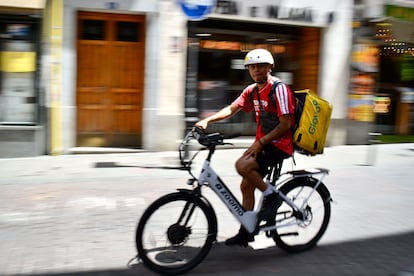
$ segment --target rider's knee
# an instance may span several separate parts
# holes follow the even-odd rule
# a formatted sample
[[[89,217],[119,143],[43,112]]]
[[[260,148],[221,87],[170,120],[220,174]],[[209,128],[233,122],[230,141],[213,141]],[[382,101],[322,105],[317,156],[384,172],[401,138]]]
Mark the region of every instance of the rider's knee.
[[[240,159],[236,162],[235,166],[236,170],[238,173],[239,174],[243,176],[244,175],[248,172],[247,165],[246,167],[246,162]]]
[[[248,174],[257,169],[257,164],[255,160],[253,159],[247,159],[243,157],[236,161],[235,167],[237,172],[242,176]]]

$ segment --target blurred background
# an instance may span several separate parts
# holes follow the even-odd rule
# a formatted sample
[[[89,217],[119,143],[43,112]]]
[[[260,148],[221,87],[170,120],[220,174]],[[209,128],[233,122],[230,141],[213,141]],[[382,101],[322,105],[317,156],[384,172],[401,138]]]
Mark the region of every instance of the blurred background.
[[[107,149],[115,148],[155,150],[174,150],[185,130],[197,121],[233,101],[251,81],[243,65],[243,58],[248,51],[260,47],[271,51],[276,61],[274,73],[296,90],[309,88],[333,104],[334,108],[326,146],[368,144],[374,134],[381,134],[381,142],[413,141],[414,123],[414,0],[310,0],[204,1],[199,3],[210,3],[208,9],[200,13],[191,1],[160,0],[142,1],[137,0],[91,1],[71,0],[0,0],[0,157],[16,157],[67,154],[86,147]],[[255,134],[254,115],[241,113],[230,119],[211,126],[211,131],[238,132],[247,137]]]
[[[0,275],[151,275],[150,271],[141,265],[129,270],[126,265],[136,254],[134,234],[139,217],[152,201],[186,183],[187,173],[181,170],[177,161],[177,143],[195,122],[232,102],[251,81],[243,65],[244,57],[248,51],[260,47],[272,51],[276,65],[273,73],[296,90],[309,88],[334,105],[324,154],[311,157],[295,155],[296,164],[285,162],[284,171],[306,167],[325,167],[331,170],[326,182],[334,200],[330,225],[317,250],[292,256],[276,250],[273,240],[258,238],[252,249],[229,249],[219,244],[232,235],[239,225],[216,196],[207,190],[205,194],[217,211],[220,228],[217,244],[209,257],[191,275],[252,275],[401,275],[414,275],[413,159],[414,125],[414,0],[145,0],[0,0],[0,240]],[[242,134],[240,148],[217,150],[213,166],[240,199],[239,178],[233,164],[253,138],[255,127],[253,114],[239,113],[231,119],[211,125],[208,130]]]

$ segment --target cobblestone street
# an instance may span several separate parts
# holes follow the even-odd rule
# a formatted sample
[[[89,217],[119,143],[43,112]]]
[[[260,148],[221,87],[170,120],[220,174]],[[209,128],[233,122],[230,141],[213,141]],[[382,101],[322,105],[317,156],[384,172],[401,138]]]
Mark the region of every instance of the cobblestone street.
[[[140,264],[128,269],[127,262],[136,255],[135,242],[135,228],[142,211],[155,199],[178,188],[183,188],[188,177],[186,172],[172,169],[177,167],[176,152],[141,153],[44,156],[33,158],[0,159],[1,174],[0,227],[0,275],[67,275],[155,275]],[[318,247],[311,251],[295,255],[289,255],[274,246],[274,242],[261,235],[247,248],[228,248],[222,242],[237,231],[237,222],[213,193],[205,188],[205,195],[213,203],[219,222],[218,243],[214,245],[207,258],[188,275],[342,275],[414,275],[414,200],[413,166],[414,144],[395,144],[374,146],[343,146],[327,148],[325,154],[312,158],[296,155],[297,168],[308,167],[326,167],[332,171],[324,180],[333,197],[331,222]],[[243,149],[224,149],[218,150],[212,165],[239,199],[239,179],[232,165]],[[284,170],[292,169],[290,161],[285,163]],[[368,155],[375,153],[374,160]]]

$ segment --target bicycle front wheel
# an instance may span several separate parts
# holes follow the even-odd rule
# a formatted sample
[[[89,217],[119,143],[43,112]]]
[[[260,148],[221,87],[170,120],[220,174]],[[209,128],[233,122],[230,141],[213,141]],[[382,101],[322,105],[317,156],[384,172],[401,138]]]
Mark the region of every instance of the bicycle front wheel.
[[[325,232],[327,228],[330,219],[331,207],[330,205],[331,199],[329,192],[322,182],[315,191],[314,188],[318,181],[313,178],[295,178],[281,187],[280,190],[285,195],[304,211],[305,217],[300,213],[295,212],[285,201],[278,209],[276,219],[279,226],[273,234],[273,239],[279,247],[291,253],[304,251],[313,248],[317,243]]]
[[[136,244],[139,257],[148,268],[160,274],[179,274],[184,273],[192,269],[202,261],[208,253],[211,248],[212,244],[216,239],[217,231],[217,222],[215,214],[211,207],[202,197],[196,196],[188,192],[177,192],[162,197],[151,204],[143,214],[138,224],[136,235]]]

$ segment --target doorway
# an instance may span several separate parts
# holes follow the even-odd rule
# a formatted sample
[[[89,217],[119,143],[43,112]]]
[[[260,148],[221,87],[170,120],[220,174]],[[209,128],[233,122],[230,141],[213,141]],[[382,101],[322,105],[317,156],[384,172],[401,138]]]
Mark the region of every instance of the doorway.
[[[77,48],[77,83],[76,87],[77,127],[77,146],[118,147],[131,147],[136,148],[141,147],[143,97],[145,61],[145,15],[117,14],[79,11],[78,15]]]

